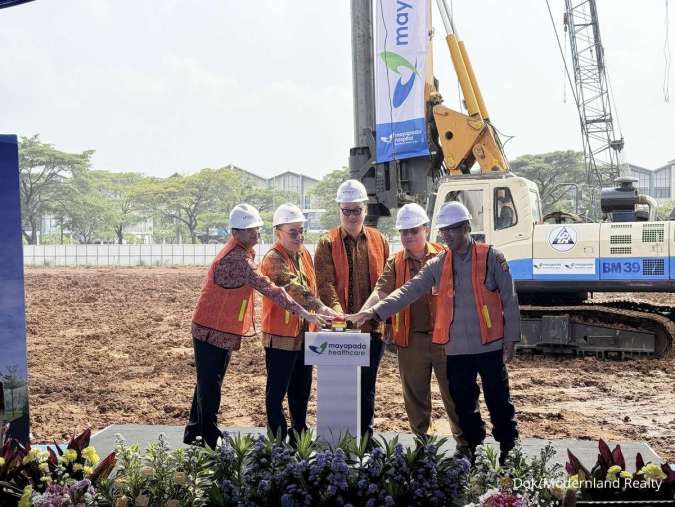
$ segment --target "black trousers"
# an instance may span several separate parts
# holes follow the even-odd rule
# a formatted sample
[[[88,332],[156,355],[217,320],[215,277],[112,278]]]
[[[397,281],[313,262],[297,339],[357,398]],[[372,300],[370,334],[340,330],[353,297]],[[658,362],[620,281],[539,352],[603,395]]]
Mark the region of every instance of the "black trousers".
[[[283,409],[283,400],[287,395],[291,428],[299,433],[307,429],[306,421],[308,401],[310,397],[312,382],[312,365],[304,365],[304,350],[296,351],[289,351],[266,347],[265,354],[267,375],[266,390],[266,407],[268,426],[274,434],[285,438],[288,432],[288,426]],[[294,438],[291,433],[291,442]]]
[[[375,406],[376,386],[377,375],[379,367],[384,351],[384,345],[379,334],[371,333],[370,348],[370,367],[361,367],[361,419],[360,423],[362,436],[366,434],[372,437],[373,433],[373,423]]]
[[[508,374],[501,351],[470,355],[447,355],[447,371],[450,394],[454,401],[461,431],[472,451],[477,446],[482,444],[486,435],[485,424],[481,417],[479,409],[479,399],[480,389],[477,383],[477,374],[480,374],[484,397],[491,419],[493,436],[500,444],[501,449],[508,451],[514,446],[518,433],[514,407],[510,397]]]
[[[221,399],[221,389],[226,370],[231,357],[232,352],[193,338],[193,345],[197,379],[190,413],[190,417],[185,429],[183,441],[187,444],[193,444],[197,437],[202,437],[205,443],[213,449],[216,445],[217,441],[222,435],[217,424],[217,416]]]

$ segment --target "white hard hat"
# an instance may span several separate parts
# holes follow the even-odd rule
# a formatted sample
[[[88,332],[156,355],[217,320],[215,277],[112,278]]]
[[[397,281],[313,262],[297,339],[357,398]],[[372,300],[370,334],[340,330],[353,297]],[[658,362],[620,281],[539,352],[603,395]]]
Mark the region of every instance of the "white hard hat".
[[[427,224],[429,220],[428,216],[424,209],[418,204],[414,203],[409,203],[400,208],[397,215],[396,224],[396,230],[410,229],[422,225]]]
[[[437,226],[441,228],[455,225],[465,221],[469,221],[472,217],[465,205],[457,201],[453,201],[444,204],[441,208],[437,216]]]
[[[336,202],[341,203],[346,203],[363,202],[368,200],[367,192],[365,186],[358,180],[351,179],[342,183],[338,188],[337,193]]]
[[[258,227],[263,225],[260,215],[257,209],[250,205],[245,203],[237,205],[231,210],[229,217],[229,225],[231,229],[246,229]]]
[[[303,222],[307,222],[300,208],[293,204],[288,203],[280,206],[276,209],[273,215],[273,226],[290,223]]]

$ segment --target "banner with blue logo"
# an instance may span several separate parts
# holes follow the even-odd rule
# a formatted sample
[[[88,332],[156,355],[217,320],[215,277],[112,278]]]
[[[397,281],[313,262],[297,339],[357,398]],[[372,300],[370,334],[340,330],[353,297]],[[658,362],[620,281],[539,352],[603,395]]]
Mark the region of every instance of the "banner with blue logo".
[[[26,337],[22,242],[18,152],[17,137],[12,135],[0,135],[0,288],[0,368],[0,427],[10,423],[10,435],[24,442],[28,442],[29,432]]]
[[[426,132],[424,86],[425,65],[429,40],[428,30],[429,24],[429,0],[378,0],[375,4],[376,14],[375,53],[376,157],[378,162],[429,155]]]

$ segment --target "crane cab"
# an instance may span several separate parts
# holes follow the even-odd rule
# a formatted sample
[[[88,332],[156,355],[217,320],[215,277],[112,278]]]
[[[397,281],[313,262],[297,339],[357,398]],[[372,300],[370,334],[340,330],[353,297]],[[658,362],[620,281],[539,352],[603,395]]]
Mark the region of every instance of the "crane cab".
[[[492,244],[505,254],[519,293],[569,293],[582,298],[590,291],[673,291],[675,276],[675,222],[616,222],[559,224],[543,223],[540,198],[537,186],[529,180],[509,173],[452,176],[440,181],[433,209],[434,218],[443,204],[450,201],[461,201],[471,212],[471,234],[476,240]],[[432,238],[439,238],[435,219],[432,223]]]

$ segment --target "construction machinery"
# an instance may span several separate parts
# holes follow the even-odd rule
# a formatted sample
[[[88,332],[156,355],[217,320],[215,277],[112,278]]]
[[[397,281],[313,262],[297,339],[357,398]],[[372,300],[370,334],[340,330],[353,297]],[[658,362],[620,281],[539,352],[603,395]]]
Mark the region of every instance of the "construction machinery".
[[[472,214],[471,226],[474,239],[496,245],[506,256],[521,302],[522,332],[520,350],[620,357],[635,356],[662,357],[670,351],[675,333],[675,317],[672,306],[630,301],[599,303],[590,300],[589,294],[600,292],[675,292],[675,221],[656,221],[654,200],[638,193],[629,178],[618,179],[615,187],[602,189],[600,202],[604,220],[596,223],[559,218],[558,223],[543,223],[539,190],[534,183],[511,172],[498,133],[491,120],[466,48],[458,35],[450,9],[444,0],[437,0],[451,58],[460,85],[466,112],[456,111],[444,105],[430,65],[426,66],[424,80],[425,120],[429,155],[378,162],[376,156],[373,31],[373,0],[351,0],[352,23],[355,147],[350,150],[350,174],[364,183],[369,195],[369,217],[371,224],[407,202],[417,202],[426,206],[430,216],[435,216],[445,202],[453,200],[464,202]],[[641,217],[641,205],[648,208],[647,216]],[[437,228],[432,221],[432,238],[437,236]],[[429,15],[429,38],[433,32]],[[432,60],[429,48],[427,64]]]

